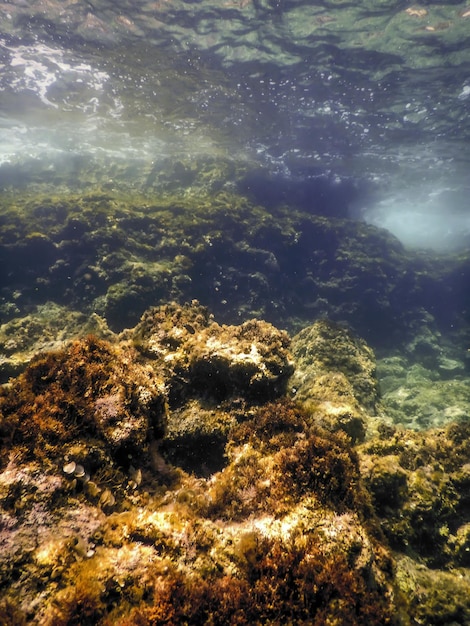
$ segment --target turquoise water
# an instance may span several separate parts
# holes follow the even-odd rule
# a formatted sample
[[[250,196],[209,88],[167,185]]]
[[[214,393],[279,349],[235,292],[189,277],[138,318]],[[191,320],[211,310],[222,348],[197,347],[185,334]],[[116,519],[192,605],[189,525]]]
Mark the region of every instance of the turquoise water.
[[[333,179],[352,179],[369,192],[349,199],[354,214],[391,229],[407,244],[444,248],[459,245],[470,228],[467,208],[469,144],[468,108],[470,95],[470,16],[464,2],[430,3],[408,7],[399,2],[319,3],[278,1],[186,2],[27,1],[3,3],[0,14],[1,110],[0,185],[8,186],[66,181],[68,185],[143,183],[135,171],[151,173],[163,160],[177,156],[223,156],[238,161],[255,161],[281,177],[303,181],[326,173]]]

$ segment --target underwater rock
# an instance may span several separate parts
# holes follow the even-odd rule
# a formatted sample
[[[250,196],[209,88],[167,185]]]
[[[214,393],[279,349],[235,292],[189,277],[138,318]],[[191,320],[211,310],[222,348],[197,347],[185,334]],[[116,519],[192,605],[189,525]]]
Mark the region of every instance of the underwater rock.
[[[418,623],[467,624],[470,617],[469,540],[470,438],[468,421],[450,424],[444,429],[427,430],[420,432],[387,427],[382,429],[382,435],[358,447],[362,476],[366,487],[371,494],[374,508],[379,517],[381,526],[396,557],[396,582],[409,603],[407,611]]]
[[[294,368],[289,349],[290,339],[286,333],[263,321],[251,320],[237,326],[220,325],[211,319],[207,310],[196,302],[184,307],[168,305],[148,311],[130,335],[134,344],[142,353],[151,358],[156,368],[165,371],[169,393],[170,404],[181,402],[190,395],[220,401],[239,395],[260,402],[269,400],[283,394]]]
[[[209,475],[220,469],[226,464],[225,451],[230,432],[237,423],[237,417],[243,414],[241,400],[237,410],[233,410],[233,406],[230,403],[224,408],[195,400],[188,400],[183,407],[169,411],[165,438],[161,445],[162,454],[174,464],[181,467],[188,472],[203,476]]]
[[[458,625],[464,626],[470,622],[470,608],[468,599],[470,591],[470,578],[467,570],[457,569],[446,570],[429,568],[417,561],[405,556],[397,558],[396,567],[396,577],[400,587],[410,600],[410,613],[418,624],[442,624],[447,626]]]
[[[290,386],[296,398],[312,411],[316,419],[321,421],[334,431],[341,430],[345,432],[355,441],[363,439],[365,434],[365,418],[367,414],[374,415],[379,406],[380,398],[374,354],[371,348],[361,339],[345,328],[328,320],[321,320],[294,336],[292,340],[292,350],[296,365],[296,370],[290,382]]]
[[[323,317],[348,324],[378,350],[405,346],[410,354],[429,362],[438,360],[444,335],[460,333],[465,325],[468,299],[462,274],[468,274],[466,255],[442,258],[408,251],[388,232],[360,222],[312,214],[307,208],[294,208],[287,203],[273,208],[254,204],[223,177],[225,172],[236,179],[242,174],[237,165],[202,159],[182,169],[196,168],[198,183],[187,188],[149,188],[139,194],[101,190],[79,195],[68,191],[55,196],[23,193],[2,197],[2,226],[0,238],[0,265],[6,274],[1,289],[0,313],[4,321],[28,315],[33,308],[51,302],[88,314],[93,311],[105,318],[114,332],[136,325],[147,307],[172,301],[185,302],[196,298],[210,309],[221,323],[234,324],[253,318],[268,320],[279,327],[297,330]],[[37,263],[36,247],[46,245],[47,249]],[[31,247],[31,254],[23,255],[25,242]],[[171,160],[164,167],[171,169]]]
[[[437,365],[428,368],[418,363],[413,363],[402,357],[392,357],[378,362],[383,411],[397,424],[418,430],[440,427],[457,420],[466,420],[470,414],[470,381],[463,371],[462,361],[441,356],[438,362],[443,368]],[[449,370],[454,372],[453,377],[449,377]]]
[[[291,342],[298,369],[294,373],[288,335],[261,321],[251,321],[237,327],[218,325],[205,307],[195,302],[183,307],[173,304],[149,309],[137,326],[107,340],[90,336],[33,359],[24,372],[0,389],[0,511],[3,522],[0,534],[0,623],[62,625],[88,622],[98,626],[144,624],[279,623],[407,625],[418,619],[430,623],[435,613],[443,624],[464,624],[468,613],[470,440],[468,423],[451,424],[444,429],[421,433],[396,429],[383,418],[371,349],[342,326],[323,320],[299,333]],[[368,419],[380,422],[362,443]],[[391,360],[388,371],[402,373],[404,363]],[[297,389],[295,401],[286,396],[293,383]],[[454,582],[456,594],[448,594]]]
[[[0,537],[7,562],[0,569],[0,620],[15,607],[18,625],[22,619],[45,624],[70,624],[85,619],[94,624],[171,623],[230,623],[234,615],[254,623],[272,623],[279,615],[319,624],[345,619],[376,625],[393,622],[395,596],[391,555],[381,543],[367,493],[361,488],[358,459],[347,438],[312,424],[308,413],[287,399],[267,402],[281,394],[293,369],[287,334],[259,320],[232,327],[218,325],[204,308],[195,303],[184,307],[173,305],[151,309],[136,328],[125,332],[112,343],[92,337],[72,342],[67,348],[36,357],[22,374],[3,388],[0,398],[2,449],[0,480],[0,505],[5,521]],[[166,393],[172,398],[167,414]],[[31,547],[33,527],[38,537]]]
[[[168,263],[139,262],[134,260],[131,262],[125,261],[118,269],[126,278],[111,285],[102,299],[103,303],[102,312],[111,328],[118,330],[134,326],[143,312],[156,302],[169,300],[172,294],[173,276]]]
[[[164,372],[170,408],[165,439],[161,446],[168,457],[186,470],[205,475],[223,466],[228,435],[239,415],[242,419],[246,404],[269,401],[285,393],[288,380],[293,370],[293,362],[289,350],[288,334],[263,321],[253,320],[237,326],[218,325],[205,307],[194,302],[183,307],[173,304],[151,309],[144,314],[141,321],[133,331],[125,332],[122,336],[130,339],[158,372]]]
[[[307,384],[317,376],[331,371],[335,371],[343,373],[351,385],[354,396],[359,404],[374,412],[380,400],[379,388],[376,373],[376,365],[374,352],[365,341],[343,326],[327,320],[320,320],[310,327],[305,329],[295,336],[292,341],[292,348],[296,362],[296,373],[293,378],[295,383],[298,376],[300,385],[298,392],[301,396],[307,392]]]
[[[8,540],[8,569],[0,568],[3,607],[15,606],[21,618],[48,624],[69,624],[86,619],[95,624],[216,623],[232,623],[235,617],[242,623],[272,623],[286,615],[295,623],[308,620],[311,624],[338,623],[397,624],[392,561],[387,549],[378,542],[366,495],[358,484],[358,462],[346,439],[308,425],[306,413],[288,401],[280,401],[250,412],[229,438],[227,465],[223,470],[198,480],[180,470],[163,491],[151,473],[146,473],[146,491],[137,488],[112,510],[76,491],[67,496],[65,481],[50,474],[45,479],[54,482],[54,490],[31,489],[21,512],[13,506],[13,490],[8,500],[10,526],[2,531]],[[40,467],[10,462],[0,476],[0,488],[9,489],[14,482],[17,496],[22,474],[29,472],[37,486]],[[41,514],[39,542],[26,552],[24,542],[32,538],[17,531]]]
[[[217,477],[209,493],[208,515],[237,519],[247,517],[253,512],[266,510],[286,513],[294,501],[305,496],[315,497],[323,506],[330,507],[338,511],[353,510],[364,519],[369,515],[368,498],[358,482],[359,478],[357,457],[343,433],[333,434],[312,423],[309,414],[298,405],[284,399],[250,410],[238,426],[232,429],[226,451],[229,463]]]
[[[42,458],[55,457],[63,453],[66,445],[83,438],[93,442],[118,462],[125,463],[131,455],[139,454],[150,437],[161,438],[165,425],[165,394],[162,382],[150,367],[138,364],[130,349],[124,350],[92,335],[85,339],[75,341],[62,351],[51,352],[35,358],[23,373],[9,385],[0,390],[1,432],[3,440],[11,447],[19,446],[21,456]],[[5,448],[2,455],[3,461],[8,452]]]
[[[48,351],[55,351],[64,347],[67,342],[74,338],[81,337],[91,334],[104,339],[111,339],[115,336],[109,329],[104,319],[95,314],[87,315],[50,302],[36,307],[31,313],[24,317],[18,317],[0,325],[0,383],[7,381],[9,377],[18,375],[29,363],[36,354]]]
[[[449,424],[446,428],[417,432],[401,429],[386,429],[380,439],[375,439],[360,446],[361,473],[372,496],[374,507],[381,520],[381,525],[392,547],[433,567],[447,567],[462,564],[462,547],[468,521],[468,488],[470,484],[470,443],[468,422]]]

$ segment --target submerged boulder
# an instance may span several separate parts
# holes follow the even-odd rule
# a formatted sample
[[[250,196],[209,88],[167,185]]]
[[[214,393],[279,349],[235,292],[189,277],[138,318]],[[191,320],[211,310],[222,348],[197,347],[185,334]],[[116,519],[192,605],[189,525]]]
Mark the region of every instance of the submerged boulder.
[[[18,378],[2,389],[0,394],[1,432],[4,441],[10,448],[19,446],[25,457],[60,458],[67,446],[80,440],[86,440],[120,463],[125,463],[125,459],[139,453],[150,437],[161,438],[165,427],[165,393],[162,381],[148,365],[139,364],[131,351],[92,336],[74,341],[66,349],[37,356]],[[8,447],[3,448],[3,458],[8,454]]]
[[[170,402],[179,403],[190,395],[222,401],[237,395],[257,401],[267,401],[283,394],[294,368],[289,349],[290,339],[288,334],[263,321],[251,320],[237,326],[220,325],[213,320],[205,308],[194,302],[187,306],[167,305],[149,310],[130,335],[137,348],[165,373],[170,388]]]
[[[328,320],[319,320],[299,333],[292,339],[292,350],[296,364],[296,370],[290,382],[292,392],[298,400],[305,404],[321,422],[333,431],[340,430],[345,432],[355,441],[364,439],[366,427],[366,416],[376,414],[380,400],[379,387],[375,372],[375,355],[366,342],[352,333],[349,329]]]
[[[56,625],[79,623],[109,624],[272,623],[283,618],[299,623],[397,623],[391,555],[381,543],[367,493],[361,488],[358,458],[346,436],[332,433],[311,420],[309,413],[284,396],[293,368],[288,335],[257,319],[238,326],[221,326],[197,303],[183,307],[172,305],[149,310],[136,328],[125,332],[112,343],[91,336],[73,342],[64,349],[36,357],[21,375],[3,388],[0,398],[0,433],[3,441],[0,471],[0,507],[5,523],[0,539],[4,558],[0,568],[0,621],[17,625],[25,621]]]

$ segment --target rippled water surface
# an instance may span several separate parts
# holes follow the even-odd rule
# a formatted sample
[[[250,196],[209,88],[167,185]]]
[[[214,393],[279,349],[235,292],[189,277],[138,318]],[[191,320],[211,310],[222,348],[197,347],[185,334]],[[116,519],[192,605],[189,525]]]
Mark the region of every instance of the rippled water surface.
[[[90,183],[90,163],[96,183],[119,184],[145,170],[149,175],[161,160],[174,156],[219,156],[258,162],[284,178],[307,179],[327,173],[331,180],[347,178],[365,186],[369,193],[351,201],[351,211],[392,230],[406,243],[437,246],[456,241],[470,231],[468,196],[470,73],[470,3],[444,2],[409,5],[396,1],[348,3],[340,0],[317,3],[284,0],[164,1],[11,0],[0,5],[0,64],[1,68],[0,183],[3,187],[62,180],[78,186]]]

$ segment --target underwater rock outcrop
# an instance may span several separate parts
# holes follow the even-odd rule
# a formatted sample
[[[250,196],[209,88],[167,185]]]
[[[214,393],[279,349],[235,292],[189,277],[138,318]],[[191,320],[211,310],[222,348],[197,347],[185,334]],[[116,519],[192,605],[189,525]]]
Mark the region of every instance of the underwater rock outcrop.
[[[292,338],[292,350],[296,366],[295,372],[290,382],[290,388],[295,397],[307,407],[325,427],[346,432],[355,442],[364,439],[367,425],[366,417],[375,414],[380,402],[379,384],[375,374],[376,368],[375,355],[366,343],[345,327],[324,319],[304,329]]]
[[[150,310],[135,329],[126,332],[114,343],[91,336],[34,359],[23,373],[3,388],[0,399],[0,432],[2,439],[0,494],[4,522],[0,538],[2,548],[0,622],[54,624],[93,623],[97,624],[272,623],[284,618],[294,623],[397,623],[392,558],[381,540],[366,490],[362,489],[358,458],[346,435],[325,430],[303,408],[282,396],[293,368],[288,335],[259,320],[236,327],[218,326],[205,309],[195,304],[182,308],[172,305]],[[184,440],[188,452],[202,455],[194,467],[172,451]],[[204,450],[204,434],[220,439],[213,458],[210,441]]]
[[[109,329],[104,319],[95,314],[89,315],[75,311],[71,311],[66,307],[49,302],[37,307],[26,316],[12,319],[8,322],[0,325],[0,344],[2,351],[0,355],[0,383],[6,383],[9,378],[20,374],[38,353],[63,349],[67,343],[73,339],[91,334],[104,339],[115,339],[114,333]]]
[[[327,320],[319,321],[293,338],[260,320],[235,326],[218,325],[206,309],[196,302],[183,307],[171,304],[148,310],[136,327],[106,340],[91,335],[33,359],[24,372],[0,389],[0,507],[2,518],[0,533],[0,622],[14,626],[33,623],[55,626],[90,623],[101,626],[274,623],[405,625],[420,622],[465,625],[469,614],[469,533],[468,496],[470,455],[468,425],[451,423],[446,429],[419,433],[394,428],[382,413],[372,350],[349,330]]]
[[[166,399],[163,382],[148,365],[138,363],[136,357],[128,347],[124,348],[89,335],[86,339],[73,341],[65,350],[38,355],[19,377],[1,390],[0,407],[2,418],[1,432],[5,445],[2,450],[3,461],[9,449],[15,449],[21,458],[55,459],[65,458],[67,446],[76,446],[79,441],[86,441],[90,449],[98,444],[109,457],[123,465],[134,455],[140,454],[150,437],[161,438],[165,427],[165,405]]]
[[[358,450],[364,483],[372,498],[372,502],[390,546],[394,549],[397,583],[409,600],[408,614],[418,623],[441,624],[468,624],[470,619],[469,531],[470,443],[469,422],[465,421],[451,423],[445,428],[427,430],[420,432],[384,426],[380,436],[360,446]]]
[[[384,430],[381,438],[364,444],[361,448],[361,458],[362,474],[373,499],[374,507],[382,521],[381,525],[392,547],[399,551],[419,559],[431,567],[468,567],[468,488],[470,484],[470,425],[466,422],[452,423],[441,429],[431,429],[421,432],[393,428]]]
[[[193,304],[181,307],[175,304],[152,308],[144,314],[141,321],[133,330],[123,333],[156,370],[164,375],[170,408],[165,439],[162,446],[167,456],[186,469],[202,474],[222,466],[229,433],[238,415],[242,415],[247,402],[264,403],[285,394],[288,381],[294,369],[292,358],[289,350],[290,340],[286,333],[261,320],[250,320],[238,326],[218,325],[205,307],[194,301]]]
[[[285,393],[287,381],[294,369],[288,349],[290,342],[289,336],[266,322],[258,320],[250,320],[238,326],[221,326],[212,319],[207,310],[196,302],[191,306],[168,305],[147,311],[131,335],[134,345],[155,364],[170,382],[170,401],[177,403],[178,387],[182,390],[180,401],[185,399],[188,394],[222,400],[238,395],[252,400],[265,401]]]
[[[198,163],[201,180],[218,182],[177,191],[164,188],[133,195],[122,192],[97,192],[86,195],[66,193],[57,196],[5,195],[2,199],[2,228],[0,232],[0,266],[5,278],[0,289],[0,312],[2,323],[21,320],[51,303],[85,314],[96,313],[104,319],[114,333],[135,326],[149,306],[174,301],[181,303],[197,299],[226,324],[237,324],[252,318],[267,320],[293,332],[323,317],[347,324],[375,347],[406,347],[420,359],[439,358],[443,334],[466,332],[469,304],[465,281],[469,263],[465,255],[437,258],[431,254],[407,252],[394,236],[373,226],[346,219],[317,215],[307,208],[299,209],[283,203],[274,207],[261,206],[224,185],[223,173],[215,163]],[[0,350],[13,360],[15,355],[3,348],[0,334]]]

